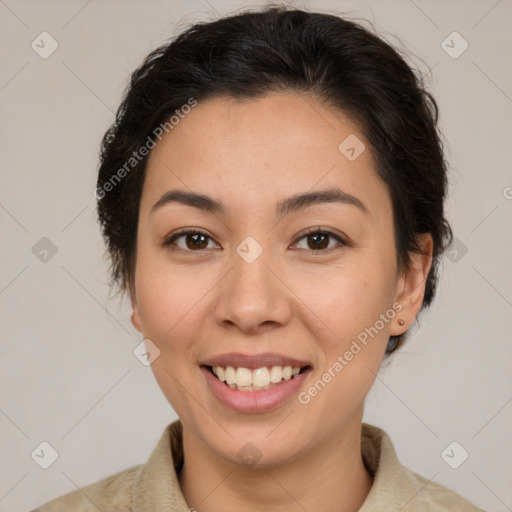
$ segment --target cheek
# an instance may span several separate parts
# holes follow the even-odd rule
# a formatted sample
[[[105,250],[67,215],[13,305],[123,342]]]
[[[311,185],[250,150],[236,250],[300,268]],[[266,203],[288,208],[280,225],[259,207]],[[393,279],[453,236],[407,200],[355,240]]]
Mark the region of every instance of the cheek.
[[[311,319],[316,318],[318,323],[324,325],[322,332],[326,333],[324,340],[337,349],[356,338],[358,334],[373,325],[393,304],[394,290],[394,267],[391,261],[386,262],[382,257],[369,257],[369,255],[354,254],[344,260],[343,264],[328,267],[308,269],[308,280],[294,278],[297,284],[293,287],[297,294],[312,309]]]
[[[157,280],[148,280],[138,291],[139,308],[145,335],[163,341],[173,338],[189,324],[191,320],[202,311],[201,300],[206,290],[201,286],[178,279],[167,280],[163,277]]]
[[[188,418],[190,406],[187,390],[191,389],[190,376],[195,370],[196,362],[200,357],[198,344],[193,342],[202,336],[198,335],[208,312],[208,306],[205,296],[216,281],[207,273],[202,273],[202,279],[194,278],[193,268],[170,271],[170,265],[159,263],[159,258],[148,259],[139,259],[136,278],[137,301],[141,317],[144,337],[149,339],[160,349],[160,354],[151,365],[152,371],[161,390],[180,418]]]
[[[393,307],[393,282],[387,270],[377,264],[366,267],[360,261],[357,267],[330,274],[329,279],[319,278],[309,281],[309,301],[316,315],[310,315],[311,323],[310,330],[315,333],[315,342],[321,353],[318,372],[301,398],[311,401],[319,411],[339,410],[344,412],[345,417],[355,414],[362,404],[378,373],[389,337],[389,328],[396,313]],[[306,293],[306,286],[301,293]]]
[[[137,261],[136,276],[136,282],[137,302],[141,318],[144,336],[150,339],[160,346],[161,350],[177,350],[185,347],[188,341],[187,333],[193,332],[199,324],[198,318],[205,318],[207,306],[207,294],[217,281],[213,272],[202,272],[195,266],[188,266],[177,267],[170,265],[164,256],[157,255],[142,251]]]

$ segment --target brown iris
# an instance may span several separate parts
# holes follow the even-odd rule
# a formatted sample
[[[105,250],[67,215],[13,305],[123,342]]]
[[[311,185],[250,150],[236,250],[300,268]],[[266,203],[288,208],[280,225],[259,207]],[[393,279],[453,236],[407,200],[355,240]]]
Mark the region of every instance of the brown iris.
[[[198,233],[194,234],[190,234],[186,235],[186,242],[187,248],[192,250],[197,249],[205,249],[208,244],[208,236]]]
[[[329,235],[320,233],[316,233],[307,236],[308,242],[308,246],[313,249],[318,249],[322,250],[327,248],[329,243]],[[309,242],[312,241],[313,239],[313,246],[310,245]]]

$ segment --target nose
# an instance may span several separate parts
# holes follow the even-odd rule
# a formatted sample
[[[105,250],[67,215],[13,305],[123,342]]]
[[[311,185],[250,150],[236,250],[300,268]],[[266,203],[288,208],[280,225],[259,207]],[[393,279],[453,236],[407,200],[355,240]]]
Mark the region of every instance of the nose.
[[[232,267],[217,290],[217,299],[214,305],[213,312],[217,323],[225,327],[237,328],[245,333],[252,334],[283,326],[289,322],[292,316],[291,293],[278,277],[279,273],[273,267],[272,263],[264,256],[265,252],[254,261],[249,263],[235,253],[231,259]]]

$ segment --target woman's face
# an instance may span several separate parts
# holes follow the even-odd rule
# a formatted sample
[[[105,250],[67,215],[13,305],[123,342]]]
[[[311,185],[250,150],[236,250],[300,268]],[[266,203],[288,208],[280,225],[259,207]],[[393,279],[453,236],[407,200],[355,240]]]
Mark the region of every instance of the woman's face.
[[[157,381],[191,437],[210,453],[239,464],[257,461],[268,467],[295,458],[332,441],[343,432],[359,432],[364,400],[378,371],[389,336],[402,333],[413,320],[423,297],[422,277],[412,281],[397,270],[391,201],[384,182],[378,177],[371,149],[354,123],[338,111],[331,110],[309,97],[282,93],[242,102],[227,97],[200,102],[160,141],[150,155],[140,206],[133,301],[133,323],[161,352],[151,365]],[[403,327],[398,326],[398,317],[406,320]]]

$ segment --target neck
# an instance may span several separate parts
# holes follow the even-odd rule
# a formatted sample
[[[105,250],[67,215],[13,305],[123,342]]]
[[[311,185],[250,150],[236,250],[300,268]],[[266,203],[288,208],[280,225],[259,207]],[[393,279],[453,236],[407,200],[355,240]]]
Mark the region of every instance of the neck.
[[[333,436],[323,445],[317,445],[292,462],[263,469],[241,467],[221,459],[184,427],[183,434],[185,461],[179,477],[181,489],[188,505],[202,512],[224,512],[228,510],[243,510],[249,512],[289,512],[303,510],[321,510],[325,512],[358,512],[372,486],[373,478],[367,471],[362,460],[360,442],[360,422],[356,423],[338,436]]]

